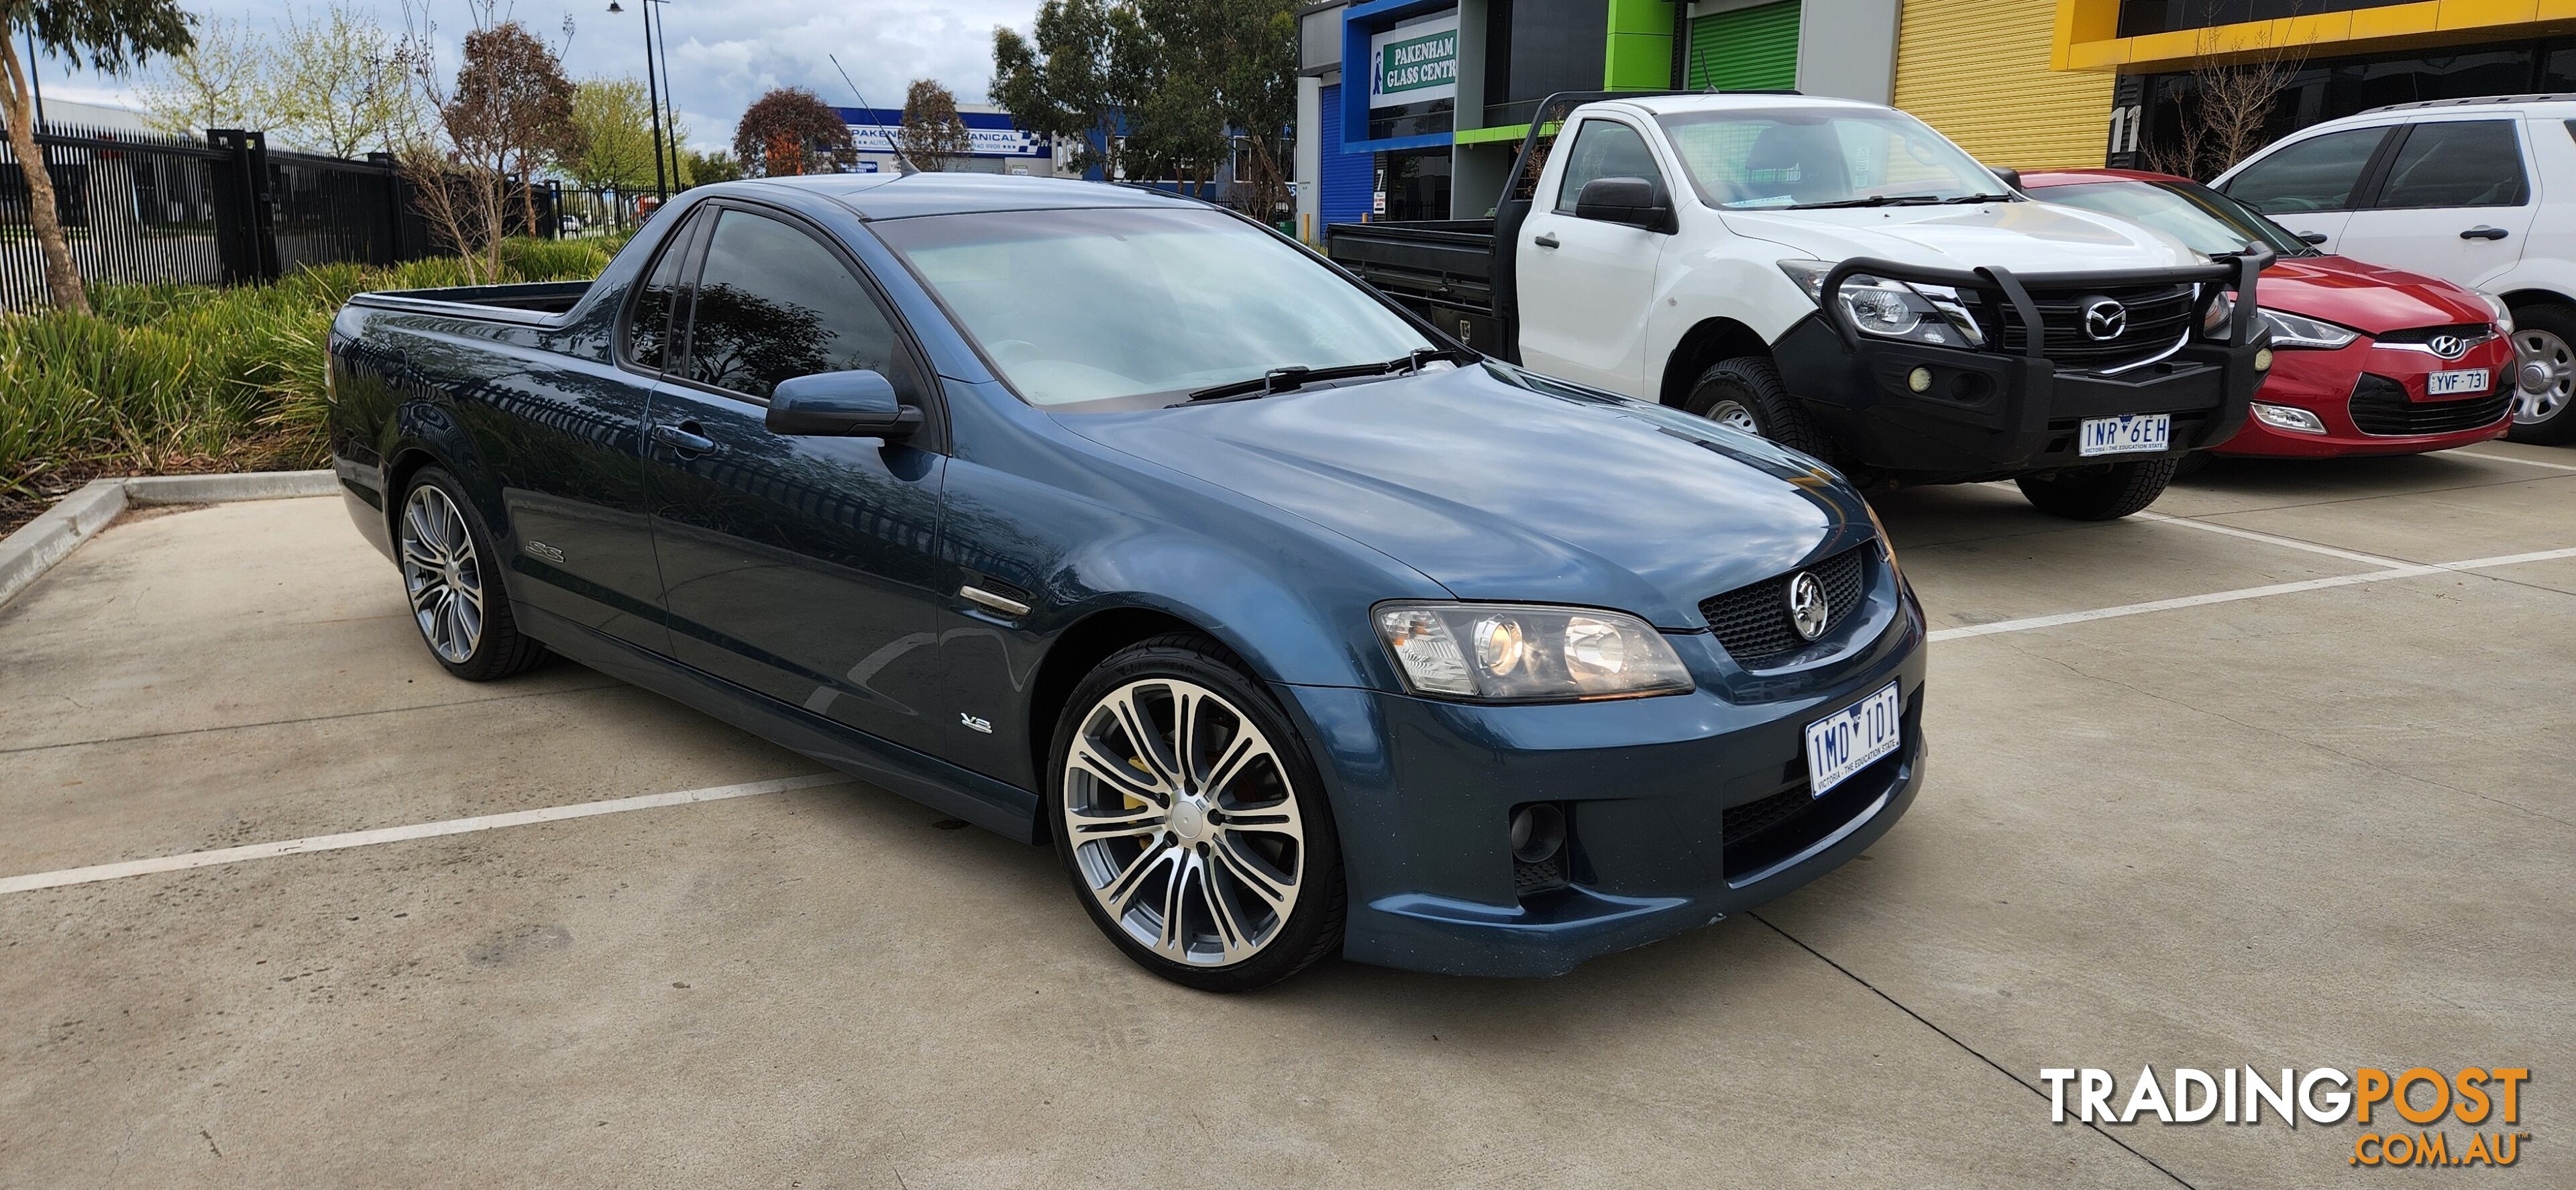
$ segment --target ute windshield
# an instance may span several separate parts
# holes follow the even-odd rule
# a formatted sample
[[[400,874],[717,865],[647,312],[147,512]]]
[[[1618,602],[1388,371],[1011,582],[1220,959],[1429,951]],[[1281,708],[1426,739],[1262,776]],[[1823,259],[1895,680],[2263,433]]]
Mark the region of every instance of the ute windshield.
[[[2196,183],[2132,180],[2109,180],[2042,188],[2036,192],[2041,201],[2064,204],[2129,219],[2172,235],[2202,254],[2232,254],[2263,246],[2282,256],[2315,256],[2315,250],[2284,228],[2232,198]]]
[[[1103,208],[930,216],[877,222],[870,227],[905,260],[1017,394],[1033,405],[1086,412],[1158,406],[1209,388],[1257,379],[1278,368],[1327,369],[1387,361],[1439,346],[1379,300],[1287,242],[1224,212],[1203,209]]]
[[[1801,208],[1922,204],[2011,199],[2013,194],[2000,180],[1961,149],[1915,118],[1893,110],[1818,108],[1741,109],[1672,113],[1658,117],[1700,198],[1710,206],[1726,209]]]

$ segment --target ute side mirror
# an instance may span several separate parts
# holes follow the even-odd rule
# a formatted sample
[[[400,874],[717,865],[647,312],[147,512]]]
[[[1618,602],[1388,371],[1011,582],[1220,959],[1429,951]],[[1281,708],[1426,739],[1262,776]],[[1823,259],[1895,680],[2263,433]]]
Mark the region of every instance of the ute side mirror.
[[[1575,214],[1579,218],[1627,225],[1666,234],[1679,230],[1670,201],[1657,183],[1641,177],[1623,176],[1596,178],[1586,183],[1578,193]]]
[[[2023,190],[2022,176],[2016,168],[1988,166],[1989,171],[1997,176],[2009,189],[2018,192]]]
[[[872,436],[893,439],[908,436],[922,425],[921,410],[903,405],[892,383],[877,371],[849,370],[794,377],[777,384],[770,397],[764,425],[773,433],[795,436]]]

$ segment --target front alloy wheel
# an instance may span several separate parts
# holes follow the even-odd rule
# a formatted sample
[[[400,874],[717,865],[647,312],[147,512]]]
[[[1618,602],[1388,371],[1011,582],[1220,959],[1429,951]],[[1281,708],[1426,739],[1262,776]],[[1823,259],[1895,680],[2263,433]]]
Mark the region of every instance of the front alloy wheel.
[[[1169,961],[1201,966],[1235,965],[1262,952],[1294,912],[1304,869],[1305,831],[1274,746],[1242,712],[1213,691],[1171,678],[1127,683],[1092,708],[1073,745],[1065,773],[1065,827],[1083,877],[1099,906],[1131,939]]]
[[[1196,634],[1174,634],[1142,642],[1111,657],[1081,683],[1060,725],[1055,754],[1055,827],[1061,854],[1094,922],[1135,961],[1167,979],[1208,990],[1244,990],[1277,981],[1313,962],[1339,942],[1342,908],[1338,849],[1316,777],[1283,712],[1229,651]]]

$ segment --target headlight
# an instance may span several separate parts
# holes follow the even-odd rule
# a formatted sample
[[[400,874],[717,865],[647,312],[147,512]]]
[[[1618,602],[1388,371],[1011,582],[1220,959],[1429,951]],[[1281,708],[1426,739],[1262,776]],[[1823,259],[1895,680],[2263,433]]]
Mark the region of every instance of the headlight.
[[[1397,661],[1408,688],[1418,694],[1483,701],[1551,701],[1677,693],[1693,689],[1694,681],[1664,637],[1637,617],[1614,611],[1514,604],[1399,602],[1380,605],[1373,613],[1378,632]]]
[[[1966,310],[1955,289],[1946,286],[1909,283],[1856,274],[1845,279],[1837,292],[1842,306],[1861,330],[1872,335],[1956,347],[1973,347],[1983,344],[1982,332]],[[1783,260],[1778,267],[1814,301],[1821,301],[1823,281],[1835,266],[1825,261]]]
[[[2273,346],[2277,348],[2334,349],[2345,347],[2358,339],[2358,332],[2330,323],[2269,308],[2258,307],[2258,315],[2271,332]]]
[[[2499,334],[2508,336],[2512,335],[2515,329],[2511,310],[2503,300],[2495,295],[2479,291],[2478,295],[2491,310]]]
[[[1892,572],[1901,584],[1903,578],[1901,568],[1897,561],[1892,537],[1888,532],[1874,507],[1864,501],[1864,507],[1867,512],[1871,523],[1878,536],[1882,550]]]

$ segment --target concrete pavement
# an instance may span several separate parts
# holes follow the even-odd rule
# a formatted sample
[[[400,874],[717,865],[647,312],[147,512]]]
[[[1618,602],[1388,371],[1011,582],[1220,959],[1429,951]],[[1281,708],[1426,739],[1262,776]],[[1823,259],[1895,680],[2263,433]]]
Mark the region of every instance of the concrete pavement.
[[[1930,782],[1911,815],[1864,858],[1753,915],[1539,982],[1453,980],[1331,962],[1266,993],[1229,999],[1181,991],[1127,966],[1085,920],[1053,859],[857,783],[0,895],[0,1186],[352,1184],[1031,1186],[2333,1186],[2398,1175],[2346,1166],[2356,1126],[2052,1126],[2040,1068],[2170,1066],[2529,1066],[2520,1167],[2486,1176],[2537,1186],[2576,1183],[2576,1117],[2551,1087],[2576,1065],[2576,779],[2566,700],[2576,662],[2576,559],[2399,578],[1946,641],[1933,649]],[[811,773],[815,764],[568,663],[489,687],[448,680],[412,635],[392,572],[326,499],[170,511],[119,522],[0,612],[0,876]],[[2279,542],[2148,520],[2082,526],[2036,516],[2007,488],[1898,493],[1881,506],[1937,627],[1961,627],[2385,569],[2350,553],[2424,564],[2576,547],[2576,477],[2569,452],[2486,444],[2490,457],[2220,466],[2156,508]]]

